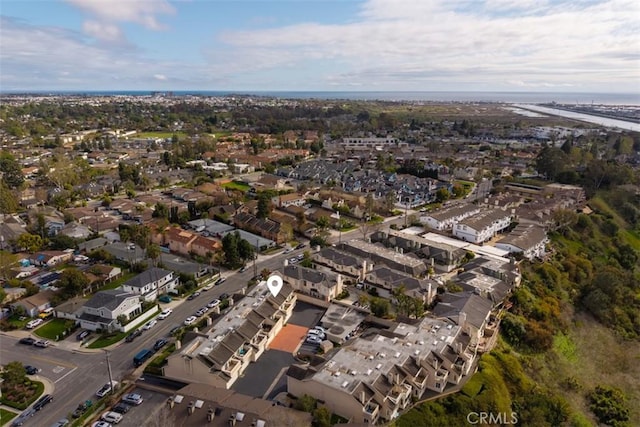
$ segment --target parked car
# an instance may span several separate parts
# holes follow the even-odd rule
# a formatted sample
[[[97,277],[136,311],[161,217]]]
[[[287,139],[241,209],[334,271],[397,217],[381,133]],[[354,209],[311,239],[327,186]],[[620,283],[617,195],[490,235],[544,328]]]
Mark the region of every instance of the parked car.
[[[291,252],[295,249],[292,248],[288,248],[282,253],[287,254]]]
[[[114,413],[115,412],[122,414],[126,414],[131,408],[131,406],[123,402],[120,402],[111,409]]]
[[[26,337],[19,340],[19,343],[25,345],[34,345],[36,341],[34,338],[28,337]]]
[[[213,308],[219,305],[221,301],[219,299],[215,299],[208,303],[207,306],[209,308]]]
[[[327,332],[327,330],[323,327],[318,325],[319,326],[315,326],[313,329],[323,332],[325,335]]]
[[[96,392],[96,396],[100,398],[104,397],[108,394],[116,387],[118,383],[115,381],[110,382],[112,383],[107,383],[103,386]]]
[[[132,405],[137,405],[135,406],[142,404],[144,400],[142,396],[140,394],[134,393],[130,393],[123,396],[122,401],[123,402]]]
[[[248,267],[246,266],[242,266],[244,267],[240,268],[239,272],[242,273],[246,271],[247,271]]]
[[[226,278],[222,277],[220,278],[216,281],[216,285],[219,285],[226,281]]]
[[[192,300],[196,298],[201,295],[201,292],[197,291],[195,292],[188,297],[187,300]]]
[[[29,375],[34,375],[41,371],[37,368],[31,365],[26,365],[25,368],[26,373]]]
[[[318,336],[312,335],[308,335],[305,340],[306,343],[313,344],[321,344],[322,340]]]
[[[173,335],[176,332],[182,328],[182,325],[174,325],[170,331],[169,330],[169,335]]]
[[[69,424],[69,420],[67,419],[60,419],[51,426],[52,427],[64,427],[68,425]]]
[[[202,290],[203,291],[207,291],[213,288],[214,284],[213,283],[209,283],[209,284],[203,287]]]
[[[222,293],[224,294],[221,294],[219,298],[221,301],[227,299],[229,299],[230,295],[226,293]]]
[[[142,330],[138,329],[137,329],[129,333],[125,339],[126,342],[132,342],[134,339],[142,334]]]
[[[309,329],[307,335],[310,336],[316,336],[320,338],[321,339],[325,339],[326,337],[325,333],[322,331],[315,329]]]
[[[49,403],[53,400],[53,399],[52,395],[48,394],[47,394],[43,396],[34,404],[33,408],[36,412],[40,410]]]
[[[302,243],[298,244],[295,248],[295,250],[298,250],[303,248],[307,245],[303,244],[305,243]]]
[[[149,321],[143,326],[143,330],[148,330],[150,329],[157,324],[157,320],[153,319]]]
[[[190,316],[184,321],[184,325],[188,326],[191,325],[196,322],[197,318],[196,316]]]
[[[166,308],[168,309],[164,309],[157,317],[159,320],[163,320],[167,318],[168,316],[172,314],[173,310],[170,308]]]
[[[40,325],[44,322],[43,319],[39,318],[37,318],[30,321],[26,324],[26,328],[29,329],[33,329]]]
[[[297,260],[299,261],[302,261],[304,258],[304,254],[300,254],[297,256]]]
[[[37,340],[34,344],[36,347],[45,348],[49,346],[50,345],[50,341],[46,340]]]
[[[112,427],[112,424],[105,421],[97,421],[92,424],[91,427]]]
[[[156,341],[153,347],[154,350],[157,351],[161,349],[163,347],[168,343],[168,340],[161,338]]]
[[[196,311],[194,315],[197,317],[201,317],[202,316],[207,312],[208,308],[200,308],[200,309]]]
[[[77,334],[76,338],[78,341],[82,341],[83,340],[90,335],[90,331],[89,330],[85,330]]]
[[[170,296],[166,294],[159,297],[158,300],[163,303],[170,303],[172,300],[171,296]]]
[[[123,415],[116,412],[111,411],[107,411],[109,412],[106,412],[101,416],[101,420],[111,423],[113,423],[117,424],[122,421],[123,417]]]
[[[90,400],[86,400],[86,401],[79,404],[72,414],[72,418],[77,418],[81,417],[92,405],[94,403]]]
[[[298,261],[297,257],[293,257],[289,259],[289,263],[294,264],[298,262]]]

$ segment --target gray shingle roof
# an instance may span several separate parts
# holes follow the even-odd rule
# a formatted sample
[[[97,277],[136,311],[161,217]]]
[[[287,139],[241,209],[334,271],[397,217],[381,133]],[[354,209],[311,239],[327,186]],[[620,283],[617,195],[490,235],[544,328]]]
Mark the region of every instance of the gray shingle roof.
[[[155,267],[149,269],[130,279],[122,285],[134,287],[141,288],[151,283],[159,280],[172,273],[170,271]]]
[[[126,292],[121,289],[111,289],[113,290],[108,290],[96,292],[93,297],[88,300],[85,304],[86,307],[97,308],[105,307],[111,311],[115,310],[123,301],[130,297],[137,297],[133,293]]]

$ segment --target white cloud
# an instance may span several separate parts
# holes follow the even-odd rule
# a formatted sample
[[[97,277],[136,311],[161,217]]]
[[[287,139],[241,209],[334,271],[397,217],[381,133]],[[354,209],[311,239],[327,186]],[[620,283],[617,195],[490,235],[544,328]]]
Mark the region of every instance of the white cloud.
[[[510,81],[541,82],[537,87],[595,87],[599,84],[624,86],[637,81],[638,57],[640,50],[639,27],[640,3],[624,0],[614,0],[597,3],[565,2],[560,5],[535,1],[536,11],[525,10],[514,13],[521,1],[489,0],[477,7],[474,1],[420,2],[409,0],[371,0],[363,5],[358,21],[342,25],[327,25],[308,23],[254,31],[231,31],[219,35],[219,39],[230,48],[223,52],[228,60],[218,68],[219,72],[237,73],[248,67],[265,70],[276,67],[297,67],[309,62],[340,62],[344,69],[326,76],[334,85],[351,85],[363,82],[382,84],[386,82],[391,89],[417,87],[425,82],[433,85],[421,90],[435,89],[434,84],[445,84],[452,88],[458,83],[478,82],[478,89],[490,85],[508,87]],[[221,51],[213,50],[210,55],[220,55]]]
[[[131,22],[140,24],[149,29],[158,30],[165,27],[157,20],[157,15],[175,14],[175,8],[165,0],[67,0],[65,1],[77,7],[102,21],[109,22]]]
[[[157,80],[162,81],[166,81],[168,77],[162,74],[155,74],[153,77]]]
[[[124,42],[124,36],[120,29],[117,25],[103,23],[95,21],[88,20],[84,22],[82,27],[84,32],[88,35],[97,39],[108,42]]]

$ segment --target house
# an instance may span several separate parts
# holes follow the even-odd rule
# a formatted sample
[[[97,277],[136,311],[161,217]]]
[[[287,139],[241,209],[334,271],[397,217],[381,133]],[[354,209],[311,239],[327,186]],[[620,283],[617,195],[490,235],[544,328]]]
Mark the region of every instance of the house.
[[[275,196],[271,200],[274,205],[279,208],[285,208],[289,206],[298,206],[300,207],[306,204],[306,200],[304,196],[298,193],[290,193],[292,194],[287,194]]]
[[[182,229],[178,227],[169,227],[164,234],[164,242],[168,245],[170,250],[187,256],[192,250],[192,243],[197,239],[198,235]]]
[[[292,227],[288,233],[285,227],[281,227],[281,224],[269,219],[262,219],[248,213],[239,212],[241,213],[236,214],[233,220],[236,226],[245,230],[259,235],[267,239],[272,240],[279,244],[284,243],[292,237],[291,235]]]
[[[546,246],[548,239],[545,230],[541,227],[531,224],[519,224],[506,236],[497,242],[495,246],[501,249],[507,250],[511,253],[521,253],[523,257],[532,260],[535,258],[543,258],[546,253]]]
[[[462,379],[471,373],[477,350],[470,345],[470,338],[463,332],[462,328],[447,320],[425,318],[415,325],[399,323],[390,331],[373,333],[351,340],[349,345],[341,347],[323,362],[305,366],[293,365],[287,370],[287,392],[297,397],[308,395],[320,401],[332,412],[346,419],[351,423],[374,424],[383,424],[394,419],[403,411],[411,407],[416,399],[420,399],[427,390],[442,394],[447,384],[459,384]]]
[[[404,287],[404,294],[414,298],[420,299],[424,304],[430,304],[434,300],[438,286],[436,282],[430,279],[418,279],[389,268],[384,266],[381,266],[366,272],[364,279],[369,284],[375,285],[379,296],[385,298],[392,298],[395,291],[401,287]]]
[[[97,276],[103,283],[108,283],[116,279],[121,276],[122,272],[121,268],[114,266],[102,264],[95,264],[88,270],[93,274]]]
[[[92,232],[90,228],[84,225],[80,224],[76,222],[72,222],[67,224],[61,229],[59,233],[73,238],[78,239],[84,240],[91,236]]]
[[[27,316],[32,317],[36,317],[38,314],[46,309],[51,307],[51,298],[55,295],[54,291],[50,290],[45,290],[35,294],[17,301],[10,305],[14,311],[18,307],[22,307],[25,311]]]
[[[73,259],[73,250],[61,251],[55,251],[44,251],[36,253],[30,256],[29,260],[33,265],[42,266],[46,266],[50,267],[58,264],[70,261]]]
[[[110,331],[121,330],[122,326],[118,323],[117,318],[122,315],[129,319],[143,312],[139,296],[125,291],[121,288],[114,289],[96,292],[84,305],[81,310],[79,318],[81,328],[96,331]]]
[[[222,245],[219,241],[209,238],[198,235],[191,244],[191,252],[195,254],[206,258],[222,249]]]
[[[152,301],[162,294],[171,293],[177,293],[176,289],[178,285],[179,278],[173,274],[175,272],[153,267],[136,276],[122,284],[122,289],[127,292],[138,295],[143,301]]]
[[[452,321],[457,325],[461,327],[464,332],[471,337],[471,344],[474,345],[480,341],[484,336],[486,327],[489,325],[493,304],[491,300],[479,296],[472,292],[466,292],[452,293],[446,292],[438,296],[438,301],[432,312],[434,317],[441,318],[446,318]]]
[[[264,282],[254,287],[247,295],[236,303],[232,299],[230,303],[236,305],[222,317],[206,335],[199,334],[189,342],[185,342],[181,350],[168,357],[164,372],[165,377],[185,382],[208,384],[215,387],[229,389],[251,363],[256,361],[266,350],[268,346],[291,316],[296,302],[296,295],[291,286],[284,284],[278,295],[273,297]]]
[[[401,252],[389,249],[380,244],[374,244],[360,240],[354,239],[338,244],[337,249],[344,252],[350,253],[369,261],[376,265],[383,264],[392,269],[403,272],[412,276],[419,276],[424,274],[427,270],[427,266],[423,261],[412,254],[405,254]]]
[[[296,291],[325,301],[329,301],[337,297],[343,291],[343,282],[341,274],[335,274],[304,267],[299,265],[286,265],[282,270],[282,275],[285,282],[292,286]]]

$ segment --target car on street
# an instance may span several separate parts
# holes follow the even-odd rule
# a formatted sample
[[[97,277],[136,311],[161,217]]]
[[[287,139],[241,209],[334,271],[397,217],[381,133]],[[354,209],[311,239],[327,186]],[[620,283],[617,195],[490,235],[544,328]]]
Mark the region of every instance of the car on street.
[[[307,245],[303,244],[305,243],[302,243],[298,244],[295,248],[295,250],[298,250],[303,248]]]
[[[148,330],[152,328],[152,327],[156,325],[157,321],[158,320],[153,319],[149,321],[143,326],[143,330]]]
[[[313,344],[321,344],[322,340],[322,339],[315,335],[308,335],[305,340],[306,343]]]
[[[201,295],[201,292],[199,291],[197,291],[195,292],[188,297],[187,300],[192,300],[196,298]]]
[[[68,425],[69,424],[69,420],[65,418],[66,419],[61,419],[55,422],[51,427],[64,427]]]
[[[111,409],[114,413],[115,412],[122,414],[126,414],[131,408],[131,406],[123,402],[120,402]]]
[[[173,311],[171,308],[166,308],[168,309],[165,309],[157,316],[158,320],[162,320],[166,319],[169,315],[171,315]]]
[[[292,248],[288,248],[282,253],[287,254],[291,252],[295,249]]]
[[[208,308],[207,307],[203,307],[196,311],[194,315],[197,317],[200,317],[204,315],[208,310]]]
[[[189,326],[196,322],[197,321],[197,317],[195,316],[190,316],[184,321],[184,325]]]
[[[53,398],[50,394],[46,394],[43,396],[34,404],[33,409],[36,411],[42,410],[41,409],[53,400]]]
[[[214,284],[213,283],[209,283],[209,284],[203,287],[202,286],[202,291],[207,291],[213,288]]]
[[[34,345],[36,341],[34,338],[28,337],[26,337],[19,340],[19,343],[25,345]]]
[[[100,388],[96,393],[96,396],[100,398],[104,397],[112,391],[112,389],[116,387],[118,383],[114,381],[110,383],[107,383]]]
[[[213,308],[219,305],[221,301],[219,299],[215,299],[208,303],[207,306],[209,308]]]
[[[82,341],[83,340],[90,335],[90,331],[89,330],[85,330],[77,334],[76,338],[78,341]]]
[[[226,281],[226,278],[222,277],[220,278],[216,281],[216,285],[219,285]]]
[[[41,371],[37,368],[31,365],[26,365],[25,368],[26,373],[29,375],[34,375]]]
[[[33,329],[40,325],[44,322],[43,319],[39,318],[29,321],[26,325],[26,328],[29,329]]]
[[[246,271],[247,271],[248,267],[246,266],[242,266],[244,267],[240,268],[239,272],[242,273]]]
[[[297,257],[293,257],[289,259],[289,263],[294,264],[298,262],[298,261]]]
[[[50,345],[50,341],[46,340],[39,340],[34,343],[34,344],[36,347],[45,348],[49,346]]]
[[[170,330],[168,334],[171,335],[172,335],[178,331],[182,328],[182,325],[174,325]]]
[[[117,424],[122,421],[123,417],[124,418],[122,414],[116,412],[110,411],[108,411],[101,415],[101,420],[111,423],[113,423]]]
[[[142,334],[142,330],[138,329],[137,329],[129,333],[125,339],[126,342],[131,342],[136,338]]]
[[[163,347],[168,343],[168,340],[161,338],[156,341],[153,347],[154,350],[157,351],[161,349]]]
[[[227,299],[229,299],[230,295],[226,293],[222,293],[224,294],[221,294],[219,298],[221,301]]]
[[[91,427],[112,427],[112,424],[105,421],[97,421],[92,424]]]
[[[124,395],[122,399],[122,402],[132,405],[137,405],[135,406],[142,404],[144,400],[142,396],[140,394],[134,393],[131,393]]]

